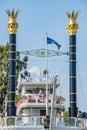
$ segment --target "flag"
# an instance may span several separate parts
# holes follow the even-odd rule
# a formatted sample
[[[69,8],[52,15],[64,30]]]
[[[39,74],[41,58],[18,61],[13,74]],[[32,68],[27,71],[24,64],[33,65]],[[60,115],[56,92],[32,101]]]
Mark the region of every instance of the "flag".
[[[60,102],[62,105],[65,101],[65,98],[61,96],[60,97]]]
[[[23,102],[24,104],[25,100],[27,100],[27,96],[23,96],[21,99],[16,105],[17,109]]]
[[[47,44],[55,44],[58,48],[59,50],[61,46],[60,44],[59,44],[54,40],[48,37],[47,38]]]

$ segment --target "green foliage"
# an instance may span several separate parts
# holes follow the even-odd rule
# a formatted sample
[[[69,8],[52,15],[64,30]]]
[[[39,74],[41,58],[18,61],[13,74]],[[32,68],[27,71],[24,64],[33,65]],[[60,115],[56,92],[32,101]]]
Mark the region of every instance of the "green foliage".
[[[8,75],[9,71],[9,43],[8,43],[4,45],[0,45],[0,93],[2,94],[2,98],[4,101],[5,96],[7,93],[8,86],[8,82],[9,78],[8,80],[9,74]],[[27,68],[28,57],[26,56],[25,56],[22,58],[21,59],[20,54],[18,51],[16,54],[16,79],[17,79],[19,74],[19,70],[22,74],[24,78],[25,77],[25,73],[27,72],[25,72]],[[17,80],[16,80],[16,84],[17,84]],[[21,71],[24,70],[23,72]]]
[[[3,97],[5,95],[8,83],[8,60],[9,50],[8,52],[9,48],[9,44],[8,43],[5,45],[0,45],[0,92],[3,93]]]
[[[60,97],[56,96],[56,103],[60,103]]]
[[[21,96],[21,92],[19,92],[19,93],[16,97],[16,104],[19,100],[20,102]]]
[[[67,110],[64,111],[64,116],[67,117],[69,117],[69,111]]]

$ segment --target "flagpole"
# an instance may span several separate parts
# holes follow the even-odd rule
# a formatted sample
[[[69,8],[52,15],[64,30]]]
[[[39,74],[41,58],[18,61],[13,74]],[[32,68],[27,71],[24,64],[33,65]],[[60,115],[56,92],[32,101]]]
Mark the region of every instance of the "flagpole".
[[[49,110],[49,101],[48,103],[49,99],[49,96],[48,91],[49,93],[48,89],[49,91],[48,86],[49,88],[48,83],[48,44],[55,44],[58,48],[59,50],[61,46],[60,44],[59,44],[54,40],[48,37],[47,31],[46,33],[46,39],[47,37],[46,41],[47,39],[46,52],[46,117],[44,121],[44,128],[48,128],[49,130],[49,126],[51,128],[50,120],[52,117],[50,119]]]
[[[48,43],[46,46],[46,115],[47,117],[49,113],[48,112]],[[48,33],[46,31],[46,41],[47,39]]]

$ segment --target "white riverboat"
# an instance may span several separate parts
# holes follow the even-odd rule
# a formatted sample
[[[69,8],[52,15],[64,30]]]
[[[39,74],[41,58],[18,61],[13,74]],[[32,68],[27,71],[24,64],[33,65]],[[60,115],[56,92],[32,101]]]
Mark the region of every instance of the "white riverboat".
[[[56,89],[58,88],[59,84],[57,75],[55,76],[50,80],[48,80],[48,85],[46,83],[46,78],[41,78],[41,76],[40,69],[37,67],[33,67],[30,69],[29,76],[24,80],[21,78],[19,78],[18,90],[21,91],[21,97],[20,101],[16,104],[16,116],[14,117],[15,116],[8,117],[6,116],[0,119],[0,130],[20,130],[18,129],[25,130],[43,130],[47,129],[52,130],[64,130],[64,129],[68,130],[72,129],[79,130],[77,129],[83,130],[87,130],[87,119],[80,118],[76,118],[64,117],[62,113],[62,116],[59,116],[58,113],[60,110],[64,110],[65,109],[64,105],[60,103],[56,103]],[[48,87],[48,98],[46,98],[46,87],[47,85]],[[46,116],[46,112],[48,106],[48,116]],[[31,70],[34,70],[32,73]],[[37,70],[39,71],[36,71]]]

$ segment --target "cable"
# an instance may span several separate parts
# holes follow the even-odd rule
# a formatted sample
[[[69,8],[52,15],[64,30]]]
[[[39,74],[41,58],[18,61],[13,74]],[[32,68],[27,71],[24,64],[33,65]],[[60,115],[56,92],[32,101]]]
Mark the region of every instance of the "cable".
[[[80,78],[81,90],[82,94],[84,101],[83,99],[84,103],[84,106],[86,106],[86,111],[87,109],[87,105],[85,95],[83,89],[83,87],[80,74],[79,69],[79,67],[77,67],[78,69],[78,73]]]

